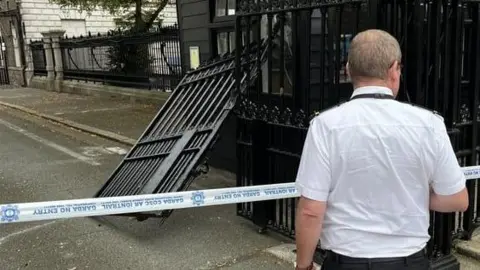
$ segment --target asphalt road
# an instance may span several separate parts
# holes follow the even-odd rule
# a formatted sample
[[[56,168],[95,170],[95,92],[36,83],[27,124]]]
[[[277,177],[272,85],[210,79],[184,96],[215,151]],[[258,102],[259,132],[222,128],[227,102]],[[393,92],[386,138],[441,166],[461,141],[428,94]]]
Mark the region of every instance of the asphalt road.
[[[121,269],[270,269],[292,269],[292,266],[267,254],[262,250],[289,241],[276,235],[259,235],[250,221],[235,216],[235,205],[178,210],[161,226],[158,220],[152,219],[142,222],[126,217],[110,217],[98,219],[82,218],[41,222],[0,225],[0,270],[30,269],[40,270]],[[0,108],[0,203],[29,202],[90,197],[103,183],[122,158],[121,151],[125,147],[35,118]],[[225,184],[221,177],[214,173],[198,181],[195,187],[204,188],[220,187]]]

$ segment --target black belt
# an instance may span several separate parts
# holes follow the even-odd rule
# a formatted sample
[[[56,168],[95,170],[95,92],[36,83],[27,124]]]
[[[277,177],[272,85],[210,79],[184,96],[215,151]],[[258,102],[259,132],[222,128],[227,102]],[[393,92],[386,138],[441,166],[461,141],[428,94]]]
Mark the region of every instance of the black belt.
[[[423,258],[427,256],[426,249],[422,249],[422,250],[411,255],[403,257],[376,258],[358,258],[346,256],[336,253],[330,250],[326,251],[327,258],[332,260],[341,264],[357,264],[374,263],[397,262],[405,262],[411,259],[419,258]]]
[[[394,99],[394,96],[389,94],[371,93],[369,94],[362,94],[356,95],[350,98],[350,100],[362,98],[366,98],[383,99]]]

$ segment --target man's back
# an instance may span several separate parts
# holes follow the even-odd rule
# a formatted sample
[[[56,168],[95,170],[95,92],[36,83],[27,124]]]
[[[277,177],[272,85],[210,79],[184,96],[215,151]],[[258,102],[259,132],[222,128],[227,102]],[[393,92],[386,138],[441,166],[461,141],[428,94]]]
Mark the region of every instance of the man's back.
[[[326,214],[324,224],[324,243],[327,248],[330,241],[337,243],[337,239],[349,239],[345,245],[335,244],[333,250],[342,254],[364,257],[387,257],[408,255],[421,249],[429,239],[428,231],[429,221],[429,180],[432,176],[437,145],[437,133],[441,131],[442,120],[429,111],[392,100],[358,99],[349,102],[320,116],[320,120],[329,127],[331,147],[332,171],[331,193],[327,202],[329,208]]]
[[[428,269],[429,262],[424,249],[428,240],[429,209],[443,212],[464,211],[468,206],[468,194],[465,187],[465,179],[451,144],[442,118],[427,110],[394,100],[400,88],[402,65],[402,55],[398,41],[385,31],[373,29],[358,33],[351,42],[346,68],[354,89],[351,101],[322,113],[312,121],[307,134],[297,175],[296,185],[301,196],[297,208],[296,223],[297,269],[311,269],[311,260],[317,239],[321,238],[321,246],[328,251],[322,269],[328,270],[351,269]]]
[[[325,215],[322,239],[322,246],[344,255],[360,257],[387,257],[408,255],[423,248],[428,240],[429,212],[429,182],[434,172],[436,156],[445,128],[442,118],[427,110],[390,99],[380,99],[367,98],[353,100],[325,112],[312,121],[312,128],[318,130],[317,135],[323,137],[324,142],[329,148],[331,183],[327,202],[328,210]]]

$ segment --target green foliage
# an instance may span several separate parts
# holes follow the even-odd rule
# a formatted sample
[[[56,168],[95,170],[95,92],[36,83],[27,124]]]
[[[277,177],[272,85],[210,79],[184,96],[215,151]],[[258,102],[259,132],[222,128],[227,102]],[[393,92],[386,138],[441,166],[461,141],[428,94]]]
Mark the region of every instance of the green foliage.
[[[141,75],[146,73],[150,73],[150,65],[154,59],[149,55],[148,48],[148,43],[140,44],[136,44],[120,42],[117,46],[113,46],[108,49],[107,54],[108,54],[110,70],[116,73],[122,73],[132,75],[138,74]]]
[[[138,0],[48,0],[51,2],[59,5],[64,8],[77,8],[82,12],[86,12],[90,14],[93,10],[99,9],[107,11],[118,18],[116,21],[118,28],[123,29],[131,29],[137,32],[147,32],[154,24],[159,22],[158,17],[159,14],[164,8],[168,4],[168,0],[152,0],[148,1]]]

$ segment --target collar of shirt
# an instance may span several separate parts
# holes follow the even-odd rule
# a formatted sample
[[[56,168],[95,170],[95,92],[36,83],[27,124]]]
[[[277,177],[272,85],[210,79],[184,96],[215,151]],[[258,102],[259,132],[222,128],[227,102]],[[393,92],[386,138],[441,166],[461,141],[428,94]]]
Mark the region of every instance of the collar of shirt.
[[[376,86],[366,86],[364,87],[360,87],[355,89],[351,97],[362,94],[385,94],[394,96],[393,95],[392,90],[386,87]]]

